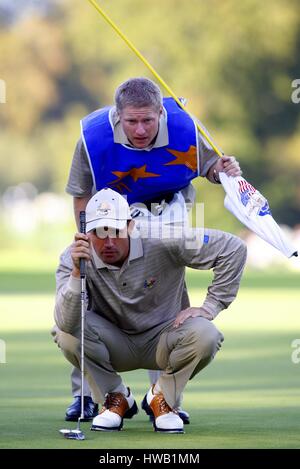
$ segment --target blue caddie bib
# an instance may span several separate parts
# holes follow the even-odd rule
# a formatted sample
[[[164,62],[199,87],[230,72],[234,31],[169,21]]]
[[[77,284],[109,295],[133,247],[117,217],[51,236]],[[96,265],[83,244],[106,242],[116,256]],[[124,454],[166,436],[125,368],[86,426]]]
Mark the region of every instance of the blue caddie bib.
[[[110,106],[96,111],[82,119],[81,123],[82,131],[82,137],[89,160],[95,187],[97,191],[105,187],[109,187],[127,197],[128,203],[143,202],[150,200],[160,200],[163,195],[170,192],[176,192],[187,186],[191,180],[199,175],[197,144],[197,134],[196,127],[193,121],[177,104],[172,98],[164,98],[163,103],[167,113],[167,123],[169,138],[169,145],[149,150],[138,149],[114,142],[113,137],[113,127],[109,118]]]

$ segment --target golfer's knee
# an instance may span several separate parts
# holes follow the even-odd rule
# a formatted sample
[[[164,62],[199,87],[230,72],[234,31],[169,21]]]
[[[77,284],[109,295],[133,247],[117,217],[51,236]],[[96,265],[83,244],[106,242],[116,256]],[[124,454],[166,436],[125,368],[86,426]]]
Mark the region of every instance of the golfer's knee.
[[[191,322],[191,324],[186,333],[185,340],[190,343],[195,353],[202,359],[208,359],[213,358],[217,351],[219,350],[224,339],[223,335],[219,332],[217,328],[209,321],[203,318],[193,318],[196,320]]]

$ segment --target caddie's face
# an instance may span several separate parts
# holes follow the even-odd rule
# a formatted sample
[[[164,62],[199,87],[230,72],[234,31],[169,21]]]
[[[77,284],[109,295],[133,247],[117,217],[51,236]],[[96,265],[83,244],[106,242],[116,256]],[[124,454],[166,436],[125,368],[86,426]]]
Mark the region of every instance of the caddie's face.
[[[157,135],[159,127],[159,119],[162,112],[161,108],[158,112],[153,106],[139,108],[127,106],[122,111],[119,116],[122,127],[128,139],[133,146],[140,149],[146,148],[153,142]]]
[[[116,266],[121,267],[124,262],[127,258],[129,254],[130,240],[129,242],[128,230],[127,226],[122,230],[118,230],[106,227],[99,229],[91,231],[89,235],[93,244],[95,251],[98,256],[103,262],[107,264]]]

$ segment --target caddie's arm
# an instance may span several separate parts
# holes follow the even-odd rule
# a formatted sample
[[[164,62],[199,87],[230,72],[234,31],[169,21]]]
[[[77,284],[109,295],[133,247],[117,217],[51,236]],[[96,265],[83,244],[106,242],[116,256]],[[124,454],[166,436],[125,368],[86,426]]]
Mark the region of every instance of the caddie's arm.
[[[73,204],[76,223],[78,230],[80,229],[79,214],[81,210],[85,210],[87,203],[92,196],[93,188],[93,180],[87,154],[81,138],[80,138],[76,146],[73,157],[66,189],[67,193],[73,196]]]
[[[224,155],[223,157],[219,157],[217,162],[211,166],[209,170],[207,175],[207,179],[211,182],[216,184],[220,183],[219,174],[221,172],[225,172],[229,176],[241,176],[242,172],[239,163],[234,156],[228,156]]]
[[[225,172],[229,176],[241,176],[242,172],[240,166],[238,162],[234,156],[230,156],[224,155],[220,158],[218,155],[212,148],[208,141],[204,137],[199,131],[197,136],[198,140],[198,166],[199,175],[207,178],[211,182],[215,184],[220,184],[219,176],[219,172]],[[200,121],[196,119],[196,120],[200,126],[211,139],[209,133]]]
[[[89,195],[84,197],[73,197],[73,205],[74,213],[76,224],[78,231],[80,228],[80,211],[84,211],[86,208],[88,202],[92,196],[92,194]]]

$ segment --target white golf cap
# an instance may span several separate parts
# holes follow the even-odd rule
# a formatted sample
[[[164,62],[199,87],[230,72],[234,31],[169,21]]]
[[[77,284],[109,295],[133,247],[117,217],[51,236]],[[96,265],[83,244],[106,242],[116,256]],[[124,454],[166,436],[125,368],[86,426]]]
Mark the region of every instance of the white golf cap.
[[[127,221],[131,219],[130,208],[125,198],[118,193],[109,188],[105,188],[96,193],[89,201],[86,208],[86,231],[88,232],[99,227],[108,227],[121,230],[125,228]]]

